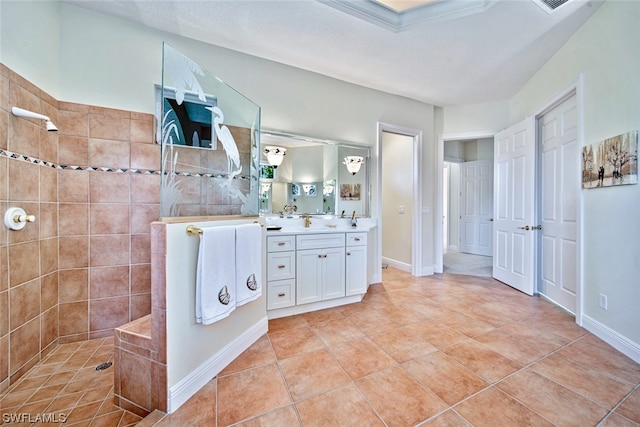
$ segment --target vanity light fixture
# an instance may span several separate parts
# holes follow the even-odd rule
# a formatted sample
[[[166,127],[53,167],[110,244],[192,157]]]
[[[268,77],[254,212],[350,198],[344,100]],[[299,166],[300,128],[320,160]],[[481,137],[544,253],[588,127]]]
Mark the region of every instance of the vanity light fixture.
[[[275,146],[266,146],[264,149],[264,153],[266,157],[269,164],[276,168],[281,164],[286,153],[286,149],[281,147]]]
[[[58,131],[57,127],[52,123],[50,118],[47,116],[17,107],[12,107],[12,114],[17,117],[31,118],[45,120],[45,123],[47,131]]]
[[[307,194],[309,194],[311,190],[312,186],[311,184],[304,184],[302,185],[303,191]]]
[[[271,183],[269,182],[263,182],[265,183],[261,183],[261,192],[263,193],[267,193],[271,188]]]
[[[353,175],[354,175],[359,171],[361,166],[364,162],[364,158],[360,156],[345,156],[343,164],[347,165],[346,166],[348,171]]]

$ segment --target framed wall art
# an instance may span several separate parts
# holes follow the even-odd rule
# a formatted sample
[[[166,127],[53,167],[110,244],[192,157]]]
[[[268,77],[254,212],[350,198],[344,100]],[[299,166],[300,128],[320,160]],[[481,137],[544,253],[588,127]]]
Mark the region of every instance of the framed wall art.
[[[638,183],[638,131],[631,131],[582,147],[582,187],[588,189]]]

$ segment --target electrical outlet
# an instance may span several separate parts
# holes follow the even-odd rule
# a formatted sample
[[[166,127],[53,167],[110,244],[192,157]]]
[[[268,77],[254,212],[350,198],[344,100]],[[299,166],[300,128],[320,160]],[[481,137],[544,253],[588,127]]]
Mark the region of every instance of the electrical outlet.
[[[607,310],[607,296],[604,294],[599,294],[599,305],[602,309]]]

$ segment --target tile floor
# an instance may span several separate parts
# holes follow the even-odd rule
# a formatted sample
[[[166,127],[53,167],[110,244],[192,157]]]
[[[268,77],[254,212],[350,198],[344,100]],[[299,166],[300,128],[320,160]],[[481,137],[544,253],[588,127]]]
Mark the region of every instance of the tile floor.
[[[489,278],[457,275],[438,275],[421,278],[390,268],[383,271],[383,284],[373,285],[362,303],[269,321],[269,333],[265,335],[173,414],[164,416],[156,412],[142,422],[141,426],[315,426],[523,426],[640,426],[640,366],[576,325],[572,317],[541,298],[527,296]]]
[[[59,345],[40,362],[32,368],[13,386],[4,394],[0,396],[0,410],[3,426],[19,426],[112,427],[136,425],[142,418],[113,405],[113,366],[99,372],[94,369],[103,362],[113,362],[113,337],[79,342]]]
[[[113,405],[113,370],[95,372],[96,365],[112,358],[112,338],[60,345],[0,399],[0,413],[65,413],[66,423],[31,423],[35,426],[159,426],[334,426],[519,426],[523,425],[592,426],[640,426],[640,366],[576,325],[573,318],[541,298],[528,297],[492,279],[459,275],[440,275],[418,278],[392,268],[383,270],[383,283],[372,287],[362,303],[270,321],[269,334],[265,335],[173,414],[165,415],[156,411],[144,420]]]

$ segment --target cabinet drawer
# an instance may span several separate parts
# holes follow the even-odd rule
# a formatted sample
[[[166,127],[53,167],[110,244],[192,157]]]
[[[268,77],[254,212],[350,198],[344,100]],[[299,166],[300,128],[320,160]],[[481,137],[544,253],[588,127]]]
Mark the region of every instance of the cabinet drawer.
[[[288,252],[276,252],[267,254],[267,280],[270,281],[274,280],[291,279],[295,278],[295,251],[290,251]]]
[[[289,280],[284,280],[268,282],[267,287],[268,287],[267,298],[267,309],[275,309],[289,307],[295,305],[295,279],[287,279]]]
[[[295,250],[295,235],[285,235],[283,236],[267,236],[267,252],[275,252],[288,251]]]
[[[347,233],[346,236],[346,245],[349,246],[363,246],[367,245],[367,234],[365,233]]]
[[[345,247],[345,233],[328,233],[326,234],[314,234],[296,235],[296,246],[298,250],[307,249],[315,249],[337,247]]]

